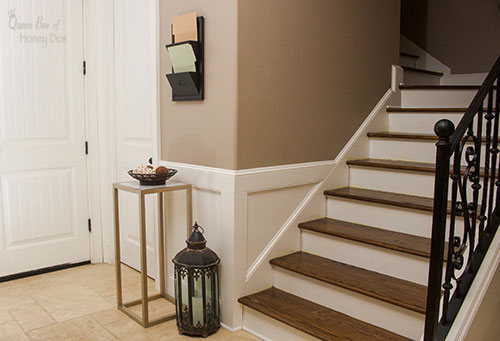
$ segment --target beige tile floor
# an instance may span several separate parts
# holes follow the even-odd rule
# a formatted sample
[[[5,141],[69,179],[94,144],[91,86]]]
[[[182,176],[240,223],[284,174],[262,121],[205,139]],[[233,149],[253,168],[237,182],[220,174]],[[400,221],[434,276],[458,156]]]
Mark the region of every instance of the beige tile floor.
[[[0,340],[173,340],[197,340],[179,334],[174,320],[145,329],[116,309],[114,266],[107,264],[92,264],[7,282],[0,283]],[[123,287],[125,301],[140,297],[140,280],[139,273],[122,265]],[[210,336],[206,340],[231,341],[249,341],[258,339],[242,331],[233,333],[221,328],[218,332]],[[173,305],[163,300],[159,300],[150,305],[150,315],[154,318],[176,310]],[[150,279],[149,284],[150,295],[155,293],[154,282]],[[134,307],[140,312],[141,306]]]

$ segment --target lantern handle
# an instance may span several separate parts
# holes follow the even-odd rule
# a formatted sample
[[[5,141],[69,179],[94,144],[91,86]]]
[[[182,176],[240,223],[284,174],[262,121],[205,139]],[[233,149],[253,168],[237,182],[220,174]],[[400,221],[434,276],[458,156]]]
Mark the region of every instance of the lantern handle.
[[[203,227],[199,225],[198,224],[195,220],[195,223],[193,227],[193,231],[191,232],[193,232],[197,229],[201,229],[202,234],[206,233],[205,232]]]

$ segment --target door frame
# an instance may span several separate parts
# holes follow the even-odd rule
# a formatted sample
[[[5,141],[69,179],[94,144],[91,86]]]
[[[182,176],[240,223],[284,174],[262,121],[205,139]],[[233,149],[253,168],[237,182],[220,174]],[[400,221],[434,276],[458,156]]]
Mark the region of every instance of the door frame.
[[[115,0],[82,0],[84,8],[84,54],[87,67],[87,72],[85,78],[85,107],[87,118],[87,139],[89,143],[88,166],[89,215],[92,222],[92,231],[90,238],[91,263],[101,262],[114,263],[114,244],[113,225],[114,227],[112,184],[117,180],[117,157],[115,95],[115,44],[114,30]],[[153,137],[153,157],[156,163],[160,161],[160,102],[159,89],[160,75],[159,58],[160,54],[159,37],[160,32],[159,17],[159,0],[148,0],[152,6],[143,6],[151,11],[147,14],[151,17],[150,32],[156,42],[151,58],[147,63],[155,66],[149,80],[154,84],[155,93],[151,95],[156,109],[155,132]]]

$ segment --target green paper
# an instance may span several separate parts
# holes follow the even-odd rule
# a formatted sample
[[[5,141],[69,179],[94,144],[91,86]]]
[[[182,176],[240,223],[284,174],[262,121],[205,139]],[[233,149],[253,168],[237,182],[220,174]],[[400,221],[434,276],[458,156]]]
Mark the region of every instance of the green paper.
[[[167,48],[171,63],[175,73],[184,72],[196,72],[196,68],[195,64],[196,58],[192,46],[189,44],[181,44],[183,45],[178,45]]]

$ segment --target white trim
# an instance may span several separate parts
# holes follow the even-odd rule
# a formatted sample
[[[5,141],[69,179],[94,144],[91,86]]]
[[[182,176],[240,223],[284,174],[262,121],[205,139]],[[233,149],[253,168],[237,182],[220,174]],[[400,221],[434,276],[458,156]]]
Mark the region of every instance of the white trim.
[[[280,172],[290,170],[295,170],[305,168],[311,168],[320,166],[330,166],[335,162],[332,160],[325,161],[321,161],[300,163],[284,165],[265,167],[254,168],[234,171],[235,175],[237,176],[254,175],[262,173]]]
[[[233,333],[238,331],[241,330],[241,327],[231,328],[225,324],[221,322],[221,327],[222,327],[227,330]]]
[[[262,335],[247,327],[243,326],[242,327],[241,329],[257,337],[262,340],[267,341],[273,341],[273,340],[266,337]]]
[[[113,207],[111,184],[116,178],[116,171],[114,97],[114,65],[113,0],[84,0],[85,22],[85,58],[88,66],[85,78],[86,92],[85,104],[89,121],[88,130],[89,152],[88,158],[89,170],[89,197],[90,217],[92,221],[92,232],[90,237],[92,262],[113,262],[113,241],[112,237]]]
[[[293,212],[288,218],[271,240],[252,264],[249,268],[246,274],[245,282],[248,282],[261,265],[265,262],[271,252],[278,243],[283,237],[288,230],[293,226],[296,220],[312,199],[318,192],[322,188],[324,183],[327,180],[325,179],[313,187],[297,208]]]
[[[447,336],[446,340],[462,340],[466,337],[491,282],[495,274],[500,262],[500,233],[497,232],[471,286]]]
[[[349,153],[354,147],[357,141],[362,137],[366,136],[368,128],[378,114],[383,111],[385,112],[385,109],[389,100],[393,93],[392,89],[388,89],[384,95],[371,112],[355,133],[341,151],[338,155],[335,160],[336,164],[338,164],[346,159]]]

